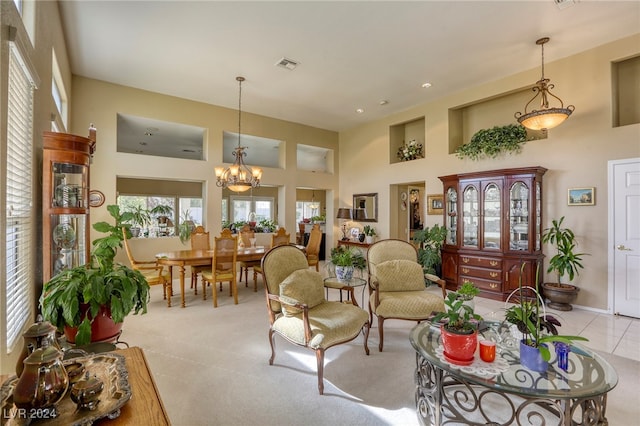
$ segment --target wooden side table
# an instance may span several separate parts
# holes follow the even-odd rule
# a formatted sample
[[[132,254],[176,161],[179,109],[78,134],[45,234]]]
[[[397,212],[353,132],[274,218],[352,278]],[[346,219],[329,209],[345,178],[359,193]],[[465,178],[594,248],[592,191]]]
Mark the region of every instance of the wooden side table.
[[[343,241],[345,240],[339,240],[338,242],[338,246],[349,246],[358,247],[363,249],[367,249],[372,245],[362,242],[349,240]]]

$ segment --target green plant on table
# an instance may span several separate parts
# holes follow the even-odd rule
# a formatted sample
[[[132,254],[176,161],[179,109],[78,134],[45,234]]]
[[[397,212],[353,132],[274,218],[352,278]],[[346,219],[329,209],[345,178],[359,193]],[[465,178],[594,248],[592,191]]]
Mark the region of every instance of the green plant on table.
[[[456,292],[450,292],[444,300],[445,306],[445,312],[438,313],[432,320],[433,324],[446,318],[447,321],[442,325],[450,332],[458,334],[472,334],[478,327],[478,322],[482,320],[482,317],[474,312],[473,308],[464,303],[465,301],[457,296]]]
[[[374,227],[369,225],[365,225],[363,228],[363,231],[364,235],[369,236],[375,236],[377,235],[376,231]]]
[[[352,266],[356,269],[360,270],[364,270],[366,267],[366,260],[364,256],[361,251],[357,248],[352,247],[348,246],[339,246],[332,249],[331,254],[330,260],[333,265],[338,266]]]

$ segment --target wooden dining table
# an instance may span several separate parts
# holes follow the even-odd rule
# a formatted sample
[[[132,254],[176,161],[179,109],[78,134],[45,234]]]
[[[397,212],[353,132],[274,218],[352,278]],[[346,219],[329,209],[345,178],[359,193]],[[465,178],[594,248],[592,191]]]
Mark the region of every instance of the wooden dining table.
[[[190,250],[184,250],[172,251],[155,254],[158,264],[168,266],[170,275],[173,279],[173,267],[177,266],[179,270],[181,301],[181,308],[186,307],[185,298],[185,266],[207,266],[212,264],[212,259],[214,254],[214,250]],[[237,254],[237,261],[259,261],[270,248],[269,246],[258,246],[254,247],[239,248]],[[171,307],[171,293],[167,298],[167,306]]]

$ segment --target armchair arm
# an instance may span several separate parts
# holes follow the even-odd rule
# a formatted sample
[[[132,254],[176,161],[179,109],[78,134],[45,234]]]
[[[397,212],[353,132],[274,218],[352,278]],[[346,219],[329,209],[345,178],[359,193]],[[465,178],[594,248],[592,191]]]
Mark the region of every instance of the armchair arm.
[[[439,286],[441,287],[443,298],[446,298],[446,281],[443,279],[435,275],[427,273],[425,273],[425,278],[435,283]]]
[[[291,306],[300,309],[302,312],[302,318],[304,330],[305,338],[305,345],[308,345],[312,338],[312,334],[309,319],[309,310],[308,305],[300,302],[290,297],[284,296],[280,296],[269,294],[269,299],[277,301],[283,304]]]
[[[380,304],[379,297],[379,284],[376,276],[370,274],[369,277],[369,294],[373,293],[375,294],[374,303],[374,307],[376,307]]]
[[[141,271],[151,271],[155,270],[158,272],[158,276],[161,276],[163,271],[164,267],[159,265],[155,266],[140,266],[136,265],[134,269]]]

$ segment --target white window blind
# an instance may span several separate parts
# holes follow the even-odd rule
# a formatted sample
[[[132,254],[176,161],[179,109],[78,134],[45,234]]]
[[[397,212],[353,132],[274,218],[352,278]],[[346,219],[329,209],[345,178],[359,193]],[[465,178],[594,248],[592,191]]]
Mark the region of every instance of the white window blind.
[[[6,284],[6,335],[7,349],[9,353],[18,339],[24,326],[33,316],[31,302],[34,280],[31,249],[32,233],[32,199],[33,195],[32,178],[33,134],[33,101],[34,81],[14,43],[10,43],[8,86],[7,131],[6,198],[6,243],[4,249]]]

